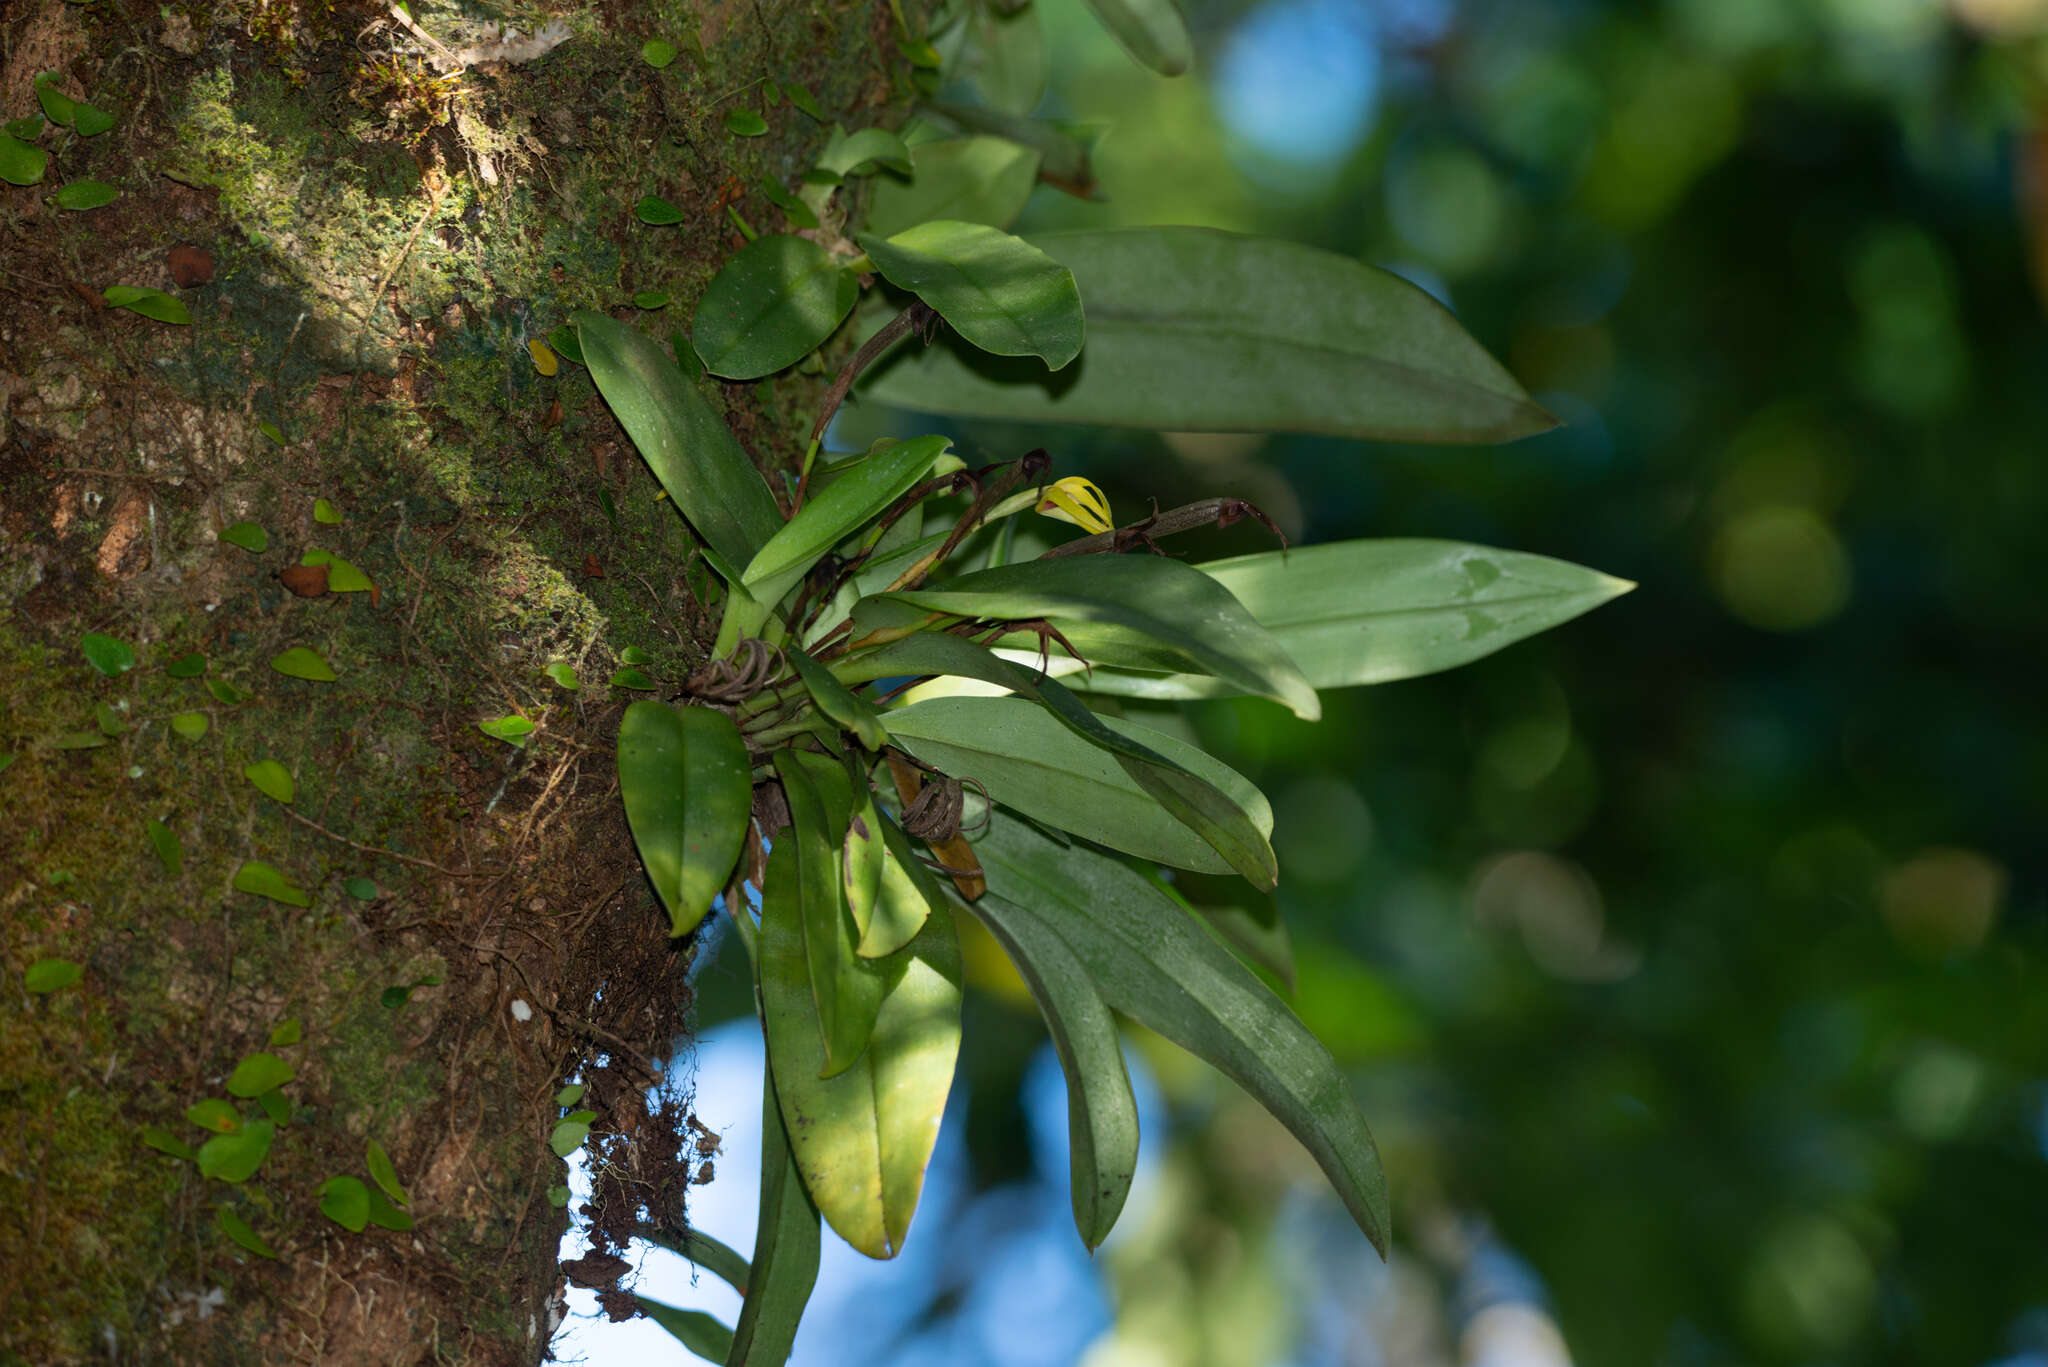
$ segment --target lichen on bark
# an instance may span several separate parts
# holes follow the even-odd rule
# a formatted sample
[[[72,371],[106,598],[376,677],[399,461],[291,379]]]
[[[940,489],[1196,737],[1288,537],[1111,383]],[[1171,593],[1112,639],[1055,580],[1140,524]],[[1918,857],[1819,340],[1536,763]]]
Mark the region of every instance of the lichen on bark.
[[[562,1167],[546,1147],[556,1087],[580,1071],[601,1114],[592,1140],[672,1208],[691,1176],[686,1113],[645,1102],[649,1068],[687,1029],[686,946],[667,941],[619,818],[609,750],[626,691],[606,683],[629,645],[670,678],[699,662],[711,629],[692,540],[577,367],[540,375],[528,346],[581,306],[625,313],[636,290],[672,298],[640,323],[666,337],[736,238],[726,205],[762,228],[778,224],[760,177],[792,183],[827,130],[785,104],[767,108],[769,136],[735,139],[723,118],[771,77],[801,80],[851,125],[894,122],[906,94],[887,7],[795,0],[503,8],[413,3],[406,25],[388,7],[337,0],[244,0],[191,7],[45,2],[0,19],[0,114],[27,115],[39,71],[119,119],[93,140],[54,132],[50,183],[0,191],[0,727],[0,1067],[0,1099],[13,1121],[0,1141],[0,1361],[526,1362],[544,1353],[565,1215],[547,1202]],[[206,1135],[183,1119],[252,1050],[291,1062],[287,1122],[255,1177],[229,1185],[141,1142],[152,1125],[195,1147]],[[368,1140],[389,1151],[412,1199],[413,1231],[346,1231],[317,1210],[324,1180],[364,1172]],[[747,385],[722,390],[736,430],[765,470],[797,456],[819,375],[796,375],[764,405]],[[313,548],[346,558],[377,588],[301,599],[278,576]],[[489,49],[499,24],[565,35],[542,55],[437,70],[431,45]],[[100,305],[112,283],[172,290],[194,318],[180,328]],[[44,198],[55,183],[90,176],[122,190],[107,208],[66,215]],[[234,889],[235,873],[254,859],[306,893],[303,907]],[[78,986],[31,997],[21,970],[54,955],[86,967]],[[88,631],[128,643],[136,666],[107,677],[78,648]],[[270,661],[303,645],[333,664],[331,683],[287,677]],[[257,791],[243,770],[267,759],[295,777],[289,805]],[[218,1232],[225,1204],[280,1255],[257,1258]],[[538,726],[522,748],[483,735],[477,722],[517,713]],[[640,225],[631,205],[653,192],[685,211],[676,228]],[[211,273],[180,285],[166,255],[181,243],[202,253]],[[261,553],[218,539],[244,520],[267,530]],[[683,53],[663,70],[638,55],[658,35]],[[149,841],[151,819],[178,841],[176,868]],[[575,694],[541,672],[556,661],[576,669]],[[284,1020],[301,1023],[296,1044],[267,1044]],[[595,1223],[623,1229],[615,1198]],[[197,652],[201,676],[167,668]]]

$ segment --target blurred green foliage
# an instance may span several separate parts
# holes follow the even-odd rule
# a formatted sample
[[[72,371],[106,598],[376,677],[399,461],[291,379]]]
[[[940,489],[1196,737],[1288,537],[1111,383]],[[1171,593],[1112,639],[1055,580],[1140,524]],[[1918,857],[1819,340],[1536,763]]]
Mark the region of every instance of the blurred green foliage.
[[[1273,795],[1302,1014],[1350,1067],[1391,1163],[1407,1277],[1446,1279],[1445,1220],[1483,1218],[1542,1278],[1573,1360],[1587,1364],[1980,1362],[2048,1346],[2048,838],[2048,728],[2042,727],[2048,334],[2029,265],[2026,157],[2048,79],[2048,7],[2033,0],[1286,0],[1190,2],[1198,71],[1174,82],[1134,70],[1074,3],[1041,0],[1054,84],[1039,112],[1110,126],[1095,151],[1100,202],[1036,191],[1019,229],[1188,222],[1291,236],[1402,271],[1439,294],[1569,426],[1501,449],[1403,448],[1304,438],[1149,436],[967,425],[969,460],[1049,446],[1061,471],[1091,474],[1123,510],[1217,494],[1252,498],[1301,541],[1365,535],[1450,537],[1544,553],[1640,581],[1640,591],[1590,617],[1457,673],[1330,696],[1315,729],[1262,702],[1204,704],[1197,729]],[[1105,1255],[1131,1334],[1169,1324],[1195,1362],[1277,1362],[1310,1309],[1272,1230],[1276,1196],[1303,1166],[1209,1081],[1161,1073],[1189,1125],[1170,1172],[1177,1217]],[[985,1181],[1027,1164],[1011,1087],[1034,1043],[1019,1014],[1008,1045],[979,1028],[972,1138]],[[1258,548],[1261,533],[1241,525],[1191,555]]]

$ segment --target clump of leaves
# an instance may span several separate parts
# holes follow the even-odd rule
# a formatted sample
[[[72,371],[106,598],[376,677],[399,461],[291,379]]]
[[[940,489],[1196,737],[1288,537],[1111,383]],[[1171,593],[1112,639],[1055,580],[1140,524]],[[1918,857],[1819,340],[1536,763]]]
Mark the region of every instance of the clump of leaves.
[[[787,514],[705,396],[656,342],[622,322],[588,311],[574,318],[584,364],[726,583],[714,661],[685,680],[678,703],[644,698],[626,708],[616,754],[629,827],[676,936],[722,908],[752,957],[768,1044],[761,1231],[729,1362],[780,1360],[816,1269],[818,1218],[870,1257],[894,1257],[906,1239],[949,1090],[960,1034],[961,971],[954,912],[977,918],[1011,956],[1050,1027],[1069,1086],[1074,1219],[1090,1248],[1110,1233],[1136,1171],[1137,1117],[1112,1013],[1127,1015],[1217,1066],[1269,1109],[1313,1154],[1368,1239],[1386,1248],[1387,1187],[1370,1134],[1331,1058],[1282,1001],[1155,876],[1160,865],[1276,885],[1272,807],[1251,782],[1196,746],[1092,708],[1090,696],[1175,700],[1251,694],[1315,720],[1319,689],[1410,677],[1462,663],[1583,612],[1629,587],[1602,574],[1538,557],[1438,541],[1343,542],[1192,565],[1153,552],[1173,533],[1265,516],[1240,500],[1203,500],[1117,526],[1093,484],[1054,477],[1047,454],[967,469],[940,436],[892,440],[827,464],[808,451]],[[841,377],[832,401],[891,345],[943,324],[949,339],[894,368],[884,390],[947,411],[1214,430],[1290,428],[1401,439],[1510,439],[1552,421],[1434,301],[1399,279],[1305,247],[1192,229],[1119,230],[1024,241],[988,224],[941,219],[859,242],[864,257],[842,261],[810,241],[765,236],[743,248],[707,290],[692,328],[696,354],[710,374],[752,378],[801,361],[848,316],[869,270],[902,292],[902,307]],[[1022,536],[1015,521],[1035,510],[1082,532],[1041,552],[1050,522]],[[558,1153],[583,1140],[573,1112],[550,1135]],[[1043,378],[1080,357],[1080,378],[1048,388]],[[1148,6],[1097,4],[1104,19]]]

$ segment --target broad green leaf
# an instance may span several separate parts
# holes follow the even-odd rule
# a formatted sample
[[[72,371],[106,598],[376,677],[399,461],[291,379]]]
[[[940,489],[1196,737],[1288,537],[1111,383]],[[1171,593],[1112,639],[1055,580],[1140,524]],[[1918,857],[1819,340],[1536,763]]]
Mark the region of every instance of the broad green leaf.
[[[754,379],[795,364],[830,336],[851,309],[859,294],[858,279],[823,247],[805,238],[778,234],[759,237],[728,259],[705,289],[693,318],[692,335],[696,352],[710,373],[732,379]]]
[[[319,682],[334,681],[338,676],[321,655],[307,647],[293,647],[271,659],[271,668],[290,677]]]
[[[543,672],[558,686],[569,692],[576,692],[580,690],[580,685],[573,667],[565,662],[557,661],[546,665]]]
[[[1080,199],[1100,198],[1092,167],[1092,148],[1107,126],[1070,120],[1037,120],[1010,115],[982,106],[930,101],[923,107],[966,131],[998,137],[1039,153],[1038,179]]]
[[[1111,858],[1055,843],[1019,822],[999,815],[977,847],[991,890],[974,909],[977,915],[1035,919],[1071,947],[1107,1004],[1210,1063],[1236,1082],[1293,1132],[1319,1163],[1364,1233],[1385,1254],[1390,1221],[1385,1176],[1366,1123],[1327,1050],[1256,976],[1144,876]]]
[[[79,646],[88,663],[97,671],[107,677],[115,677],[133,668],[136,658],[132,648],[123,642],[99,633],[88,632],[81,636]]]
[[[1423,675],[1462,665],[1583,614],[1635,587],[1627,581],[1547,557],[1447,541],[1394,539],[1345,542],[1237,557],[1196,566],[1228,590],[1272,633],[1317,689],[1379,683]],[[1218,696],[1237,691],[1214,677],[1098,670],[1081,685],[1090,692],[1160,699]]]
[[[191,1124],[218,1134],[234,1133],[241,1128],[242,1122],[240,1113],[231,1103],[217,1098],[210,1098],[193,1105],[184,1112],[184,1118]]]
[[[744,741],[729,716],[697,704],[679,708],[660,701],[642,700],[630,704],[621,723],[617,755],[618,771],[629,827],[652,884],[671,918],[671,936],[684,935],[696,927],[727,880],[740,853],[751,809],[750,761]]]
[[[260,553],[267,549],[268,543],[267,531],[256,522],[242,521],[232,524],[217,535],[219,540],[254,553]]]
[[[514,714],[476,723],[480,732],[518,748],[524,748],[528,738],[535,730],[535,724],[529,719]]]
[[[591,376],[671,499],[712,550],[731,566],[743,566],[783,523],[772,494],[720,414],[651,338],[602,314],[585,311],[573,315]]]
[[[182,869],[182,845],[175,833],[161,821],[151,818],[146,820],[146,834],[167,875],[174,878],[180,876]]]
[[[244,1181],[255,1172],[269,1152],[277,1128],[269,1118],[249,1122],[231,1133],[218,1134],[201,1145],[197,1155],[197,1163],[202,1176],[234,1184]]]
[[[681,211],[668,201],[658,196],[648,195],[636,202],[635,208],[636,216],[643,222],[651,225],[662,226],[679,223],[684,219]]]
[[[1060,684],[998,658],[983,647],[949,634],[924,632],[849,661],[843,667],[851,678],[903,675],[949,675],[991,682],[1038,704],[1081,739],[1109,753],[1124,772],[1179,821],[1199,836],[1236,871],[1259,887],[1270,888],[1278,880],[1277,860],[1269,844],[1270,817],[1259,815],[1225,791],[1103,721]]]
[[[257,1052],[244,1057],[232,1072],[225,1085],[231,1095],[242,1098],[253,1098],[291,1081],[296,1071],[281,1058],[268,1052]]]
[[[397,1176],[395,1168],[388,1153],[378,1141],[371,1137],[366,1144],[366,1167],[376,1184],[392,1202],[401,1207],[409,1204],[407,1195]]]
[[[728,129],[736,135],[744,137],[757,137],[763,135],[768,131],[769,125],[763,116],[754,110],[744,109],[734,109],[726,115],[725,122]]]
[[[1320,717],[1318,697],[1280,643],[1217,581],[1175,561],[1157,556],[1099,555],[1028,561],[977,572],[885,596],[926,609],[967,617],[1006,620],[1049,619],[1087,660],[1097,664],[1212,674],[1231,682],[1236,689],[1281,701],[1306,721]]]
[[[1001,112],[1018,116],[1030,114],[1045,92],[1048,68],[1047,47],[1036,6],[1026,5],[1004,13],[1000,7],[985,4],[975,10],[973,33],[981,63],[973,78],[987,105]]]
[[[863,456],[845,463],[835,478],[818,492],[761,548],[741,574],[748,592],[762,602],[775,603],[832,547],[885,510],[928,476],[934,462],[951,446],[950,438],[933,434],[904,441],[883,437]]]
[[[119,193],[114,187],[95,180],[72,181],[59,189],[53,197],[55,203],[63,210],[82,211],[104,206],[117,198]]]
[[[686,1227],[674,1230],[643,1222],[636,1229],[637,1236],[652,1244],[675,1253],[724,1280],[744,1297],[753,1277],[748,1262],[738,1251],[702,1231]]]
[[[104,298],[109,305],[126,308],[155,320],[172,324],[189,325],[191,320],[188,310],[181,300],[163,291],[146,287],[119,285],[104,290]]]
[[[41,147],[22,140],[10,132],[0,132],[0,179],[16,185],[26,186],[39,183],[46,172],[49,154]]]
[[[900,1252],[916,1206],[951,1082],[959,1041],[960,977],[959,950],[950,916],[934,916],[909,947],[879,964],[892,980],[866,1051],[851,1067],[830,1078],[818,1077],[824,1060],[817,1019],[806,987],[802,930],[796,908],[774,890],[798,874],[790,841],[773,848],[759,944],[762,994],[776,1088],[798,1167],[817,1207],[840,1235],[869,1257],[890,1258]]]
[[[678,54],[674,45],[663,39],[653,38],[642,43],[640,51],[643,60],[649,65],[657,69],[665,68],[673,62]]]
[[[1084,332],[1082,302],[1072,271],[1024,240],[983,224],[941,220],[924,222],[886,239],[869,233],[856,240],[888,281],[917,294],[968,342],[983,351],[1008,356],[1037,356],[1056,372],[1080,353]]]
[[[966,905],[996,938],[1021,974],[1048,1027],[1067,1082],[1071,1197],[1077,1228],[1091,1251],[1107,1237],[1121,1211],[1135,1175],[1139,1136],[1138,1116],[1114,1018],[1089,977],[1085,964],[1051,926],[1036,917],[1014,914],[1007,901],[986,897]]]
[[[1127,853],[1202,872],[1240,872],[1260,886],[1271,887],[1276,876],[1260,861],[1232,860],[1174,814],[1112,754],[1079,735],[1040,706],[1021,698],[947,697],[916,703],[887,714],[892,740],[928,765],[955,777],[977,779],[995,801],[1037,820]],[[1265,799],[1247,780],[1196,747],[1117,719],[1101,719],[1103,724],[1221,793],[1241,811],[1263,846],[1271,830],[1271,810]]]
[[[1086,0],[1097,19],[1135,61],[1164,76],[1176,76],[1185,73],[1193,63],[1192,40],[1176,0]]]
[[[187,740],[197,740],[203,737],[209,728],[210,720],[203,712],[180,712],[169,717],[169,724],[174,733]]]
[[[1073,271],[1088,310],[1088,345],[1076,368],[1052,377],[1026,363],[994,361],[948,345],[923,348],[883,371],[866,394],[906,408],[1035,422],[1065,422],[1184,431],[1300,431],[1385,440],[1469,443],[1506,441],[1549,429],[1556,423],[1428,294],[1396,276],[1312,247],[1200,228],[1170,227],[1079,232],[1033,237],[1032,242]]]
[[[559,1157],[566,1158],[580,1148],[587,1138],[590,1128],[590,1122],[565,1119],[557,1122],[552,1129],[549,1141],[550,1149]]]
[[[733,1347],[733,1331],[707,1312],[680,1309],[635,1293],[634,1299],[642,1311],[696,1355],[716,1363],[725,1362]]]
[[[1037,179],[1041,155],[1034,149],[994,136],[974,136],[918,144],[909,150],[914,172],[907,182],[895,176],[879,176],[874,180],[867,220],[867,230],[885,237],[933,219],[948,219],[1008,228],[1021,212]]]
[[[771,1059],[764,1069],[760,1188],[756,1236],[741,1313],[734,1327],[734,1345],[726,1361],[728,1367],[784,1367],[797,1327],[816,1280],[820,1257],[819,1215],[799,1173],[783,1121]]]
[[[306,908],[312,905],[311,898],[274,867],[260,861],[247,861],[238,869],[231,882],[235,890],[253,894],[288,905]]]
[[[326,1180],[319,1189],[321,1213],[351,1232],[360,1232],[367,1226],[369,1214],[369,1191],[359,1179],[351,1176],[335,1176]]]
[[[24,973],[24,986],[30,994],[42,995],[56,992],[79,981],[83,975],[83,967],[70,960],[59,958],[46,958],[33,962]]]
[[[878,165],[908,175],[912,168],[909,151],[898,134],[879,128],[862,129],[850,135],[836,125],[816,164],[818,169],[835,178],[872,173]]]
[[[907,836],[892,822],[882,817],[880,827],[884,846],[872,915],[857,951],[864,958],[881,958],[896,952],[916,938],[933,911],[943,911],[945,900],[925,866],[919,862]]]
[[[782,874],[771,872],[763,893],[763,924],[773,917],[779,926],[777,945],[793,948],[802,1002],[795,1009],[816,1035],[795,1054],[794,1028],[770,1036],[785,1089],[806,1084],[813,1075],[796,1069],[795,1063],[817,1054],[815,1077],[842,1075],[867,1048],[888,985],[883,967],[857,956],[855,929],[846,905],[840,870],[840,847],[851,817],[850,801],[837,766],[824,760],[813,768],[792,751],[781,750],[774,757],[793,823],[793,835],[779,838],[777,849],[788,849],[792,859]],[[764,928],[763,981],[769,973]],[[777,959],[779,970],[790,966]]]
[[[217,1209],[216,1223],[221,1232],[232,1241],[247,1250],[263,1257],[275,1260],[279,1256],[230,1206],[222,1205]]]
[[[864,747],[871,751],[879,751],[888,739],[880,709],[871,701],[852,692],[825,668],[795,646],[785,646],[784,652],[822,713],[843,729],[854,733]]]
[[[245,776],[257,789],[280,803],[291,804],[295,797],[295,784],[290,772],[280,763],[274,760],[264,760],[244,767]]]

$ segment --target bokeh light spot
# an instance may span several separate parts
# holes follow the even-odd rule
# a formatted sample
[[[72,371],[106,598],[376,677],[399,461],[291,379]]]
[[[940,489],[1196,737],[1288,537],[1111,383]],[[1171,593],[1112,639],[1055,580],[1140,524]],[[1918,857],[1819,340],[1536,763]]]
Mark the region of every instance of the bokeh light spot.
[[[1456,276],[1486,264],[1496,253],[1509,211],[1505,193],[1492,169],[1476,152],[1456,142],[1433,140],[1411,147],[1395,158],[1387,177],[1387,211],[1391,224],[1403,242],[1436,267]]]
[[[1729,612],[1744,623],[1766,630],[1789,632],[1813,628],[1835,617],[1850,597],[1850,571],[1846,552],[1831,527],[1809,509],[1768,505],[1737,515],[1723,525],[1710,550],[1710,576],[1714,589]]]
[[[1261,163],[1277,162],[1294,167],[1328,168],[1348,157],[1366,135],[1374,112],[1380,80],[1378,49],[1371,16],[1352,0],[1283,0],[1256,8],[1232,31],[1210,83],[1218,112],[1231,133],[1243,143],[1245,170],[1257,174]]]
[[[1917,953],[1938,957],[1967,952],[1980,946],[1995,925],[2007,882],[2006,870],[1982,854],[1968,849],[1939,848],[1923,851],[1885,877],[1880,888],[1880,906],[1887,925],[1900,944]]]

